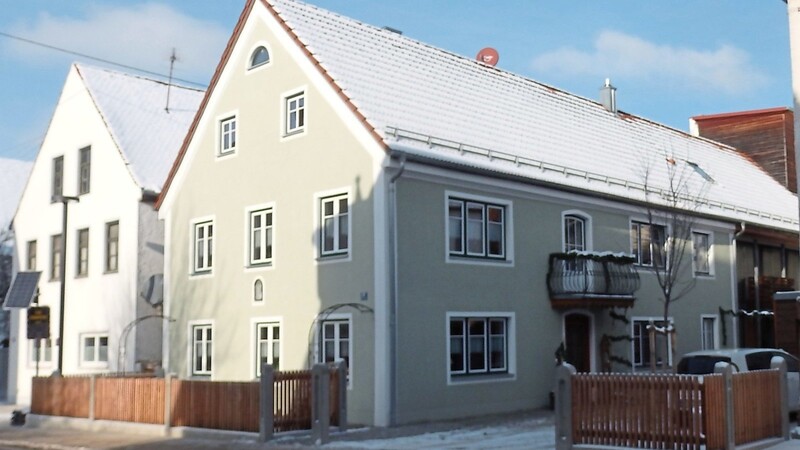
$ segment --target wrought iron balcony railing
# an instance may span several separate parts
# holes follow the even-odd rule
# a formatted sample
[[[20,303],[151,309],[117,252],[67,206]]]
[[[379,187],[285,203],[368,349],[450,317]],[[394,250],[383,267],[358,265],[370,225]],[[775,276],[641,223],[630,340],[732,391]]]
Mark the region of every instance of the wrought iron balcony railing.
[[[549,268],[547,280],[551,301],[554,307],[596,306],[601,307],[621,306],[625,307],[632,306],[635,292],[640,287],[640,279],[635,267],[633,257],[624,255],[608,253],[571,252],[551,254],[549,258]]]

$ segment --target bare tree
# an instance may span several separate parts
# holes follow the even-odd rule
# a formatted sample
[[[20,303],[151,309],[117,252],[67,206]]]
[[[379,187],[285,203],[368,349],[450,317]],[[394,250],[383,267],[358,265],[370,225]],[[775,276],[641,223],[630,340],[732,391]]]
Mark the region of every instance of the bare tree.
[[[650,257],[653,271],[660,291],[663,308],[663,318],[660,324],[651,323],[648,327],[650,350],[650,364],[653,371],[656,367],[656,343],[658,335],[662,336],[662,355],[667,356],[671,347],[673,361],[676,353],[676,332],[670,320],[670,308],[694,288],[696,279],[692,274],[692,251],[694,243],[693,231],[698,215],[698,209],[707,201],[706,197],[713,180],[699,165],[687,159],[679,159],[673,154],[664,154],[664,171],[650,162],[643,165],[643,175],[647,224],[640,232],[649,238]]]

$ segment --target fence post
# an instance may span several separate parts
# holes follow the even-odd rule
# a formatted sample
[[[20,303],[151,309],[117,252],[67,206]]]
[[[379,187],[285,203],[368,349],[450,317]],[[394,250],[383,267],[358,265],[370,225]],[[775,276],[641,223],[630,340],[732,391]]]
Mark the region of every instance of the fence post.
[[[165,386],[164,389],[164,424],[165,434],[169,436],[169,431],[171,426],[172,416],[171,418],[172,412],[171,404],[172,402],[172,373],[166,373],[164,379]]]
[[[95,388],[96,390],[96,375],[90,375],[89,404],[89,410],[88,419],[94,422],[95,418],[95,411],[96,393]]]
[[[347,378],[348,374],[347,369],[347,364],[343,361],[339,361],[335,365],[338,376],[338,396],[339,394],[338,403],[338,411],[339,421],[338,428],[341,433],[347,430],[347,392],[348,382]]]
[[[576,372],[575,367],[567,363],[563,363],[556,368],[555,406],[556,422],[556,450],[571,450],[574,444],[573,439],[573,427],[571,410],[572,402],[572,377]]]
[[[787,371],[787,364],[784,358],[780,356],[773,356],[770,365],[771,369],[778,369],[780,373],[779,378],[780,403],[781,423],[781,427],[782,437],[786,440],[790,440],[789,417],[788,392]]]
[[[732,381],[733,370],[730,364],[723,362],[716,362],[713,372],[722,374],[724,382],[724,400],[723,411],[725,436],[724,441],[725,441],[724,448],[727,450],[733,450],[735,446],[734,423],[735,419],[734,414],[733,389],[733,379]]]
[[[326,364],[315,364],[312,369],[312,437],[317,444],[324,444],[328,442],[330,415],[330,407],[329,403],[330,393],[330,370]]]
[[[274,373],[272,365],[265,363],[261,367],[259,406],[259,442],[265,443],[273,437],[274,429],[274,400],[273,396],[274,378]]]

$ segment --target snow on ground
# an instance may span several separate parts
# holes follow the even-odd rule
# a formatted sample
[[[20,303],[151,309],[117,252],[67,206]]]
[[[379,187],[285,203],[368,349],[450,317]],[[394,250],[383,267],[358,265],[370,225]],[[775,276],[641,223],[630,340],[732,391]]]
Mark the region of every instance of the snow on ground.
[[[385,449],[401,450],[424,449],[476,450],[485,449],[555,449],[555,431],[552,425],[542,420],[532,421],[494,426],[463,428],[459,429],[408,436],[358,441],[343,441],[327,443],[323,448],[356,450]]]

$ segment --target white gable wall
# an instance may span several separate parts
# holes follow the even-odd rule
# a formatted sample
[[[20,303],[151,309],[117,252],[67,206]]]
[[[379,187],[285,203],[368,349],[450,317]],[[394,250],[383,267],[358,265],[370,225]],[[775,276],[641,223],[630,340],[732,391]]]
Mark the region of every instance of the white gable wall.
[[[138,205],[141,195],[92,100],[73,67],[69,74],[15,217],[14,224],[21,271],[27,269],[27,241],[37,240],[37,269],[43,272],[39,287],[39,304],[51,306],[51,335],[54,341],[58,334],[60,282],[50,280],[51,236],[62,233],[62,204],[50,202],[52,179],[52,159],[64,155],[64,195],[77,195],[79,149],[91,144],[91,192],[80,197],[80,203],[70,203],[67,235],[65,344],[63,363],[65,375],[117,370],[117,344],[122,328],[133,319],[137,285]],[[35,370],[28,353],[24,310],[17,310],[13,317],[11,399],[26,404],[30,398],[30,378]],[[80,364],[80,337],[81,333],[101,333],[109,336],[109,364],[90,367]],[[112,221],[119,221],[119,269],[117,273],[104,274],[105,258],[105,224]],[[77,229],[89,228],[89,263],[88,276],[76,278],[77,248]],[[40,374],[47,374],[56,369],[57,356],[54,351],[52,364],[41,366]],[[132,367],[133,352],[129,352],[128,368]]]

